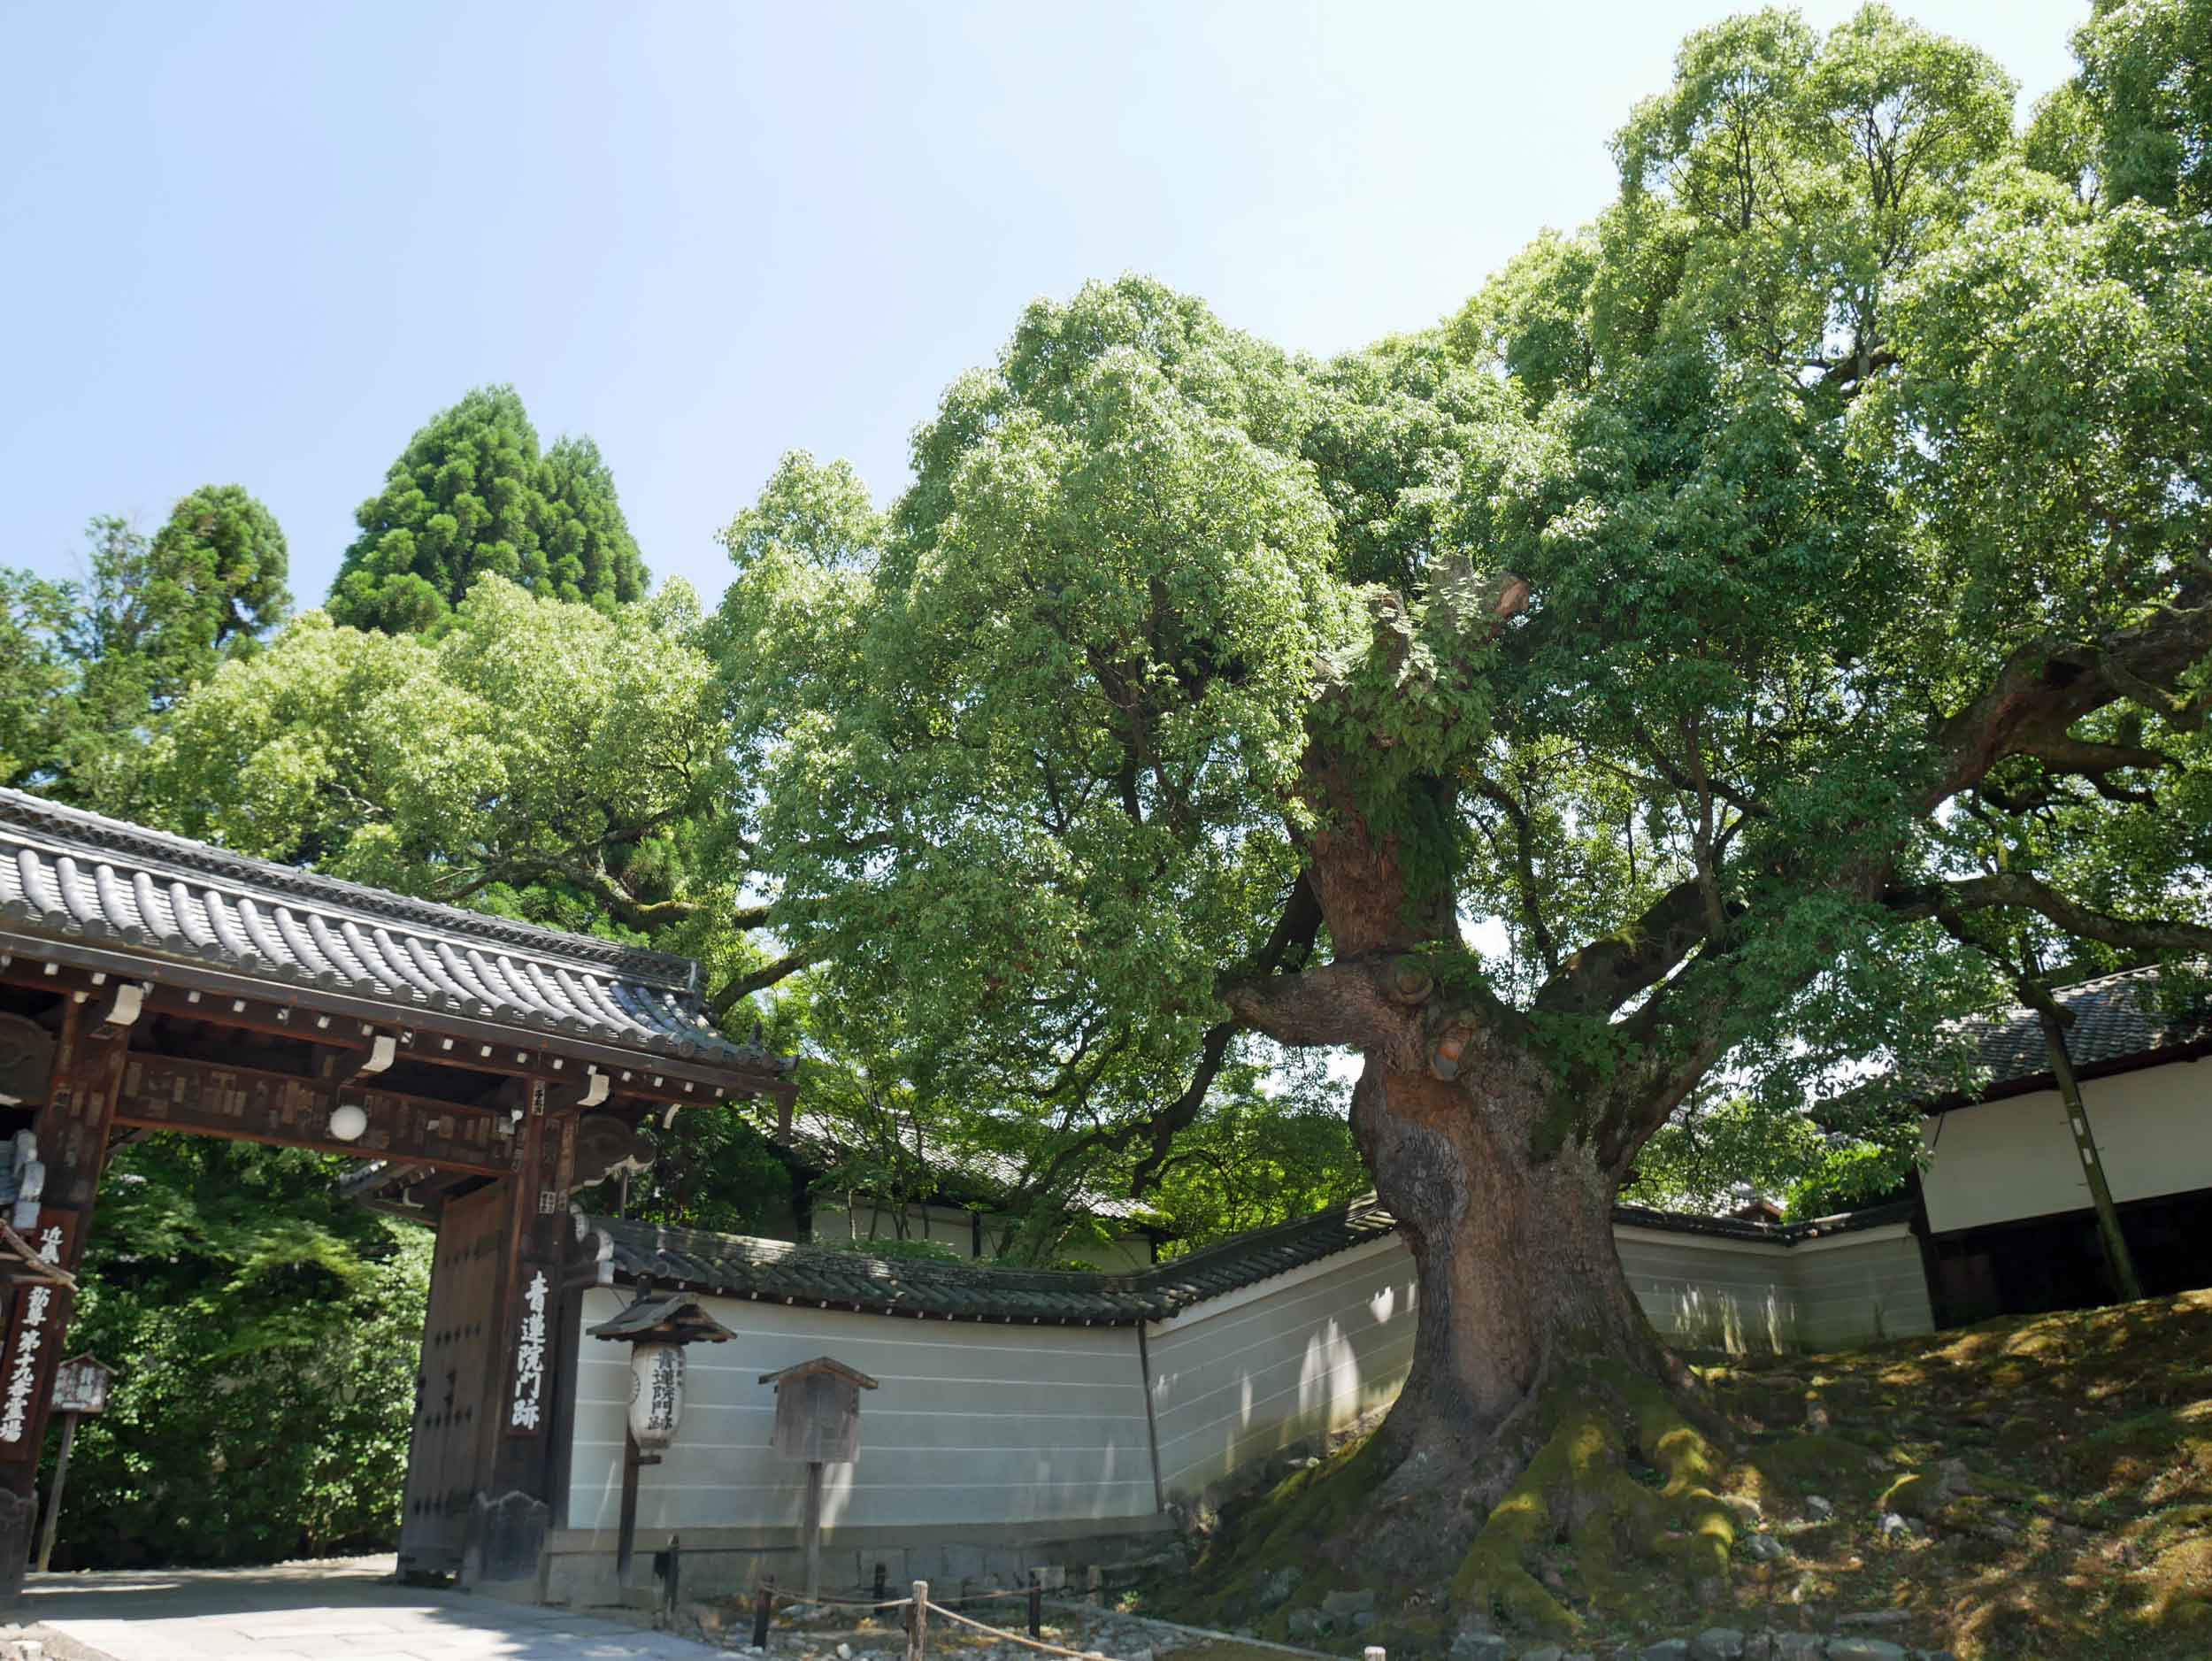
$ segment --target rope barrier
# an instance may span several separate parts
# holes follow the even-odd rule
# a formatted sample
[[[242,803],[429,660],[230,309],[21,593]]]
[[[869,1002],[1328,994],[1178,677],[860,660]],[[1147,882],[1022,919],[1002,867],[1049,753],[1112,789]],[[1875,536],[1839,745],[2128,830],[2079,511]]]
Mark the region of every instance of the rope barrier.
[[[764,1591],[778,1603],[810,1605],[832,1608],[872,1611],[906,1608],[913,1603],[911,1596],[879,1601],[842,1599],[827,1596],[810,1596],[800,1591],[787,1590],[771,1583],[745,1588],[738,1596],[752,1597]],[[960,1595],[959,1602],[965,1603],[987,1600],[1026,1599],[1031,1596],[1029,1588],[982,1589]]]
[[[786,1591],[770,1584],[749,1589],[747,1596],[756,1596],[764,1591],[778,1603],[818,1605],[822,1607],[874,1611],[908,1607],[913,1601],[910,1596],[881,1602],[842,1599],[827,1596],[810,1596],[802,1592]]]
[[[1108,1661],[1102,1650],[1083,1651],[1063,1647],[993,1626],[931,1601],[925,1607],[958,1623],[999,1639],[1009,1640],[1045,1653],[1068,1657],[1072,1661]]]
[[[927,1582],[917,1580],[911,1596],[899,1599],[860,1600],[808,1596],[766,1582],[749,1589],[755,1604],[755,1644],[765,1644],[771,1608],[776,1603],[873,1612],[907,1609],[909,1661],[926,1655],[926,1638],[919,1629],[932,1611],[968,1629],[1066,1661],[1110,1661],[1102,1650],[1080,1650],[992,1625],[927,1597]],[[1031,1626],[1034,1632],[1041,1608],[1041,1586],[1021,1589],[995,1589],[962,1596],[959,1602],[1018,1596],[1029,1600]],[[1370,1647],[1363,1661],[1386,1661],[1381,1650]]]

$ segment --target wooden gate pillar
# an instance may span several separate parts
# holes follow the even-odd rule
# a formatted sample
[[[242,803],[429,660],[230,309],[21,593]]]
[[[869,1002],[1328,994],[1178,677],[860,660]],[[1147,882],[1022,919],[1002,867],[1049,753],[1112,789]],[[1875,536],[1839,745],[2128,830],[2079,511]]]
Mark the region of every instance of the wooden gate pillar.
[[[547,1088],[528,1086],[528,1111],[519,1138],[496,1306],[501,1311],[495,1327],[487,1457],[472,1516],[462,1579],[473,1588],[534,1598],[540,1595],[543,1551],[554,1520],[553,1480],[557,1465],[552,1426],[565,1346],[562,1274],[569,1222],[567,1202],[574,1174],[576,1112],[549,1106]]]
[[[138,987],[131,985],[66,1007],[45,1101],[35,1117],[35,1132],[46,1174],[40,1213],[29,1241],[42,1258],[73,1274],[81,1261],[91,1220],[126,1062],[130,1022],[139,1011]],[[37,1516],[36,1480],[48,1421],[55,1369],[65,1354],[73,1295],[66,1288],[27,1285],[14,1288],[7,1312],[4,1350],[0,1350],[0,1609],[12,1608],[19,1598]]]

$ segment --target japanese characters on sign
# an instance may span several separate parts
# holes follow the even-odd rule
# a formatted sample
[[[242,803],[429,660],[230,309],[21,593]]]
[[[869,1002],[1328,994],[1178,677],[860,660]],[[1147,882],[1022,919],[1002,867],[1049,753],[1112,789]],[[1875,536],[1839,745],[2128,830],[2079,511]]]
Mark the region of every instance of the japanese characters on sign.
[[[519,1328],[513,1396],[511,1406],[510,1429],[534,1432],[539,1427],[546,1334],[547,1277],[541,1270],[534,1273],[525,1294],[525,1311]]]
[[[25,1288],[20,1295],[23,1303],[6,1360],[7,1368],[4,1403],[0,1408],[0,1442],[19,1447],[25,1441],[38,1383],[39,1352],[54,1288],[43,1283]],[[40,1259],[52,1265],[60,1262],[64,1235],[60,1226],[49,1226],[41,1232],[37,1242]]]
[[[88,1353],[62,1361],[56,1373],[51,1393],[51,1405],[54,1411],[97,1415],[104,1411],[108,1399],[112,1371]]]
[[[633,1381],[628,1418],[632,1436],[641,1449],[651,1452],[666,1447],[672,1442],[682,1414],[685,1360],[682,1348],[678,1344],[645,1342],[634,1345],[632,1361]]]

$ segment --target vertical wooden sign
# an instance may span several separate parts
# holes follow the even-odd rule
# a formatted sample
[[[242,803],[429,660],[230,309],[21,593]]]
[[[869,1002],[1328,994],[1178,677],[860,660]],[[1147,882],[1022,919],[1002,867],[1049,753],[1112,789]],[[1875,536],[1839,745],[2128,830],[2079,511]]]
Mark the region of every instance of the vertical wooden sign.
[[[16,1288],[7,1323],[4,1350],[0,1350],[0,1462],[35,1462],[39,1456],[54,1373],[63,1352],[70,1309],[69,1292],[63,1287],[29,1282]],[[42,1260],[58,1266],[73,1263],[81,1219],[78,1212],[50,1207],[42,1209],[38,1224],[29,1238]]]

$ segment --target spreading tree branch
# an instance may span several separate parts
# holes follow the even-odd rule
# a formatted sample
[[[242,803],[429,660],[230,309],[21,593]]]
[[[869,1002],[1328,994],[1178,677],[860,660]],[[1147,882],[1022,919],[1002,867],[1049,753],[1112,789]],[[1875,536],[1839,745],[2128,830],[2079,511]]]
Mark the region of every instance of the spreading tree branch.
[[[2039,914],[2074,937],[2133,951],[2212,951],[2212,927],[2177,919],[2127,919],[2081,904],[2027,872],[2007,872],[1951,881],[1893,888],[1883,896],[1886,904],[1901,918],[1943,919],[1946,913],[1955,915],[1999,907],[2031,910]]]
[[[1078,1160],[1102,1152],[1121,1152],[1145,1138],[1149,1147],[1132,1177],[1132,1196],[1141,1198],[1164,1167],[1176,1136],[1197,1119],[1241,1023],[1233,1019],[1211,1025],[1202,1039],[1200,1053],[1186,1088],[1175,1099],[1151,1115],[1115,1126],[1096,1127],[1061,1147],[1025,1181],[1015,1197],[1018,1204],[1052,1188]],[[1302,874],[1294,884],[1269,937],[1248,965],[1246,973],[1269,976],[1288,961],[1301,961],[1311,948],[1322,923],[1320,907],[1309,881]]]
[[[1700,878],[1691,876],[1665,892],[1629,926],[1573,953],[1540,989],[1534,1003],[1538,1011],[1568,1014],[1602,1015],[1609,1013],[1664,979],[1707,937],[1709,926],[1704,887]]]
[[[818,961],[823,953],[818,947],[804,946],[782,957],[730,980],[715,993],[709,1003],[710,1011],[718,1024],[741,1000],[780,981]]]
[[[2118,746],[2087,746],[2070,735],[2072,726],[2088,714],[2124,699],[2147,704],[2172,718],[2192,707],[2181,684],[2185,673],[2212,651],[2212,578],[2199,573],[2187,578],[2173,603],[2159,606],[2141,621],[2088,642],[2030,642],[2014,651],[1982,694],[1944,722],[1936,734],[1939,766],[1919,803],[1924,813],[1978,782],[2008,755],[2093,754],[2097,760]]]

